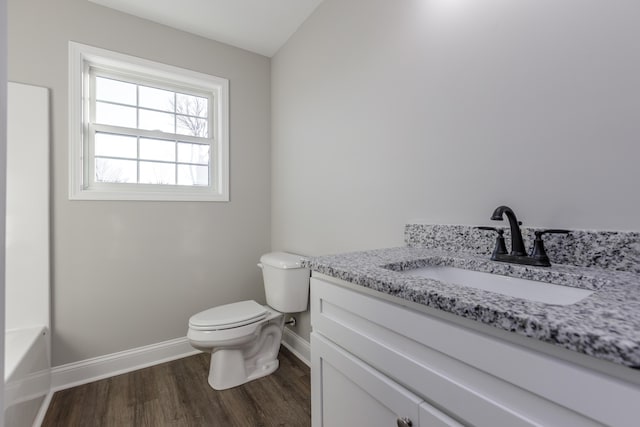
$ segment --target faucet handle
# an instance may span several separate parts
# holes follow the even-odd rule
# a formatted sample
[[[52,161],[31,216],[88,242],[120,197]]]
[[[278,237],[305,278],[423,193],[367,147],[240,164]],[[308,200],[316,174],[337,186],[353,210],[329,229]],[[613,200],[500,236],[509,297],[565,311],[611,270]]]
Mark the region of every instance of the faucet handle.
[[[494,227],[486,226],[477,226],[473,228],[475,228],[480,230],[493,231],[497,232],[499,236],[503,236],[505,230]]]
[[[536,239],[544,234],[568,234],[572,232],[570,230],[562,229],[542,229],[544,230],[539,230],[534,232]]]
[[[535,238],[533,246],[529,255],[547,266],[551,265],[548,256],[544,247],[544,243],[542,239],[542,235],[547,234],[568,234],[572,231],[563,229],[545,229],[534,231]]]
[[[504,235],[504,231],[503,229],[487,226],[476,226],[475,228],[480,230],[493,231],[497,232],[498,236],[496,239],[496,245],[492,254],[491,259],[495,260],[497,257],[497,255],[503,255],[507,253]]]

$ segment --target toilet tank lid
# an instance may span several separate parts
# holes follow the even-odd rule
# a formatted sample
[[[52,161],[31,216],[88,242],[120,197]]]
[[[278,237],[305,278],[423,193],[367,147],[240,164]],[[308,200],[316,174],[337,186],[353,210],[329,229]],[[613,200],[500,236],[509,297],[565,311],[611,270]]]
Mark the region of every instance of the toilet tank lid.
[[[303,268],[301,262],[303,258],[302,256],[288,253],[284,252],[273,252],[262,255],[260,261],[263,265],[267,265],[273,267],[282,269],[286,269]]]

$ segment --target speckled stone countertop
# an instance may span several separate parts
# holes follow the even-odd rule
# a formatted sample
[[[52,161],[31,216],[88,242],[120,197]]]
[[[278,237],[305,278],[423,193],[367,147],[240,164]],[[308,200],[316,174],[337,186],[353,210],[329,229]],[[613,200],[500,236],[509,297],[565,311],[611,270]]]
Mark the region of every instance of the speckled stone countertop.
[[[428,244],[417,244],[407,235],[408,246],[309,258],[304,261],[305,265],[315,271],[389,295],[454,314],[521,335],[560,346],[581,353],[640,370],[640,277],[635,266],[627,268],[629,259],[619,260],[609,269],[579,265],[556,264],[551,267],[534,267],[490,261],[488,254],[478,254],[463,245],[456,250],[442,250]],[[443,265],[548,282],[592,290],[593,294],[574,304],[561,306],[530,301],[469,287],[456,285],[402,272],[428,265]],[[584,240],[580,250],[585,253],[594,250],[602,252],[602,248],[590,247]],[[602,241],[589,236],[587,240]]]

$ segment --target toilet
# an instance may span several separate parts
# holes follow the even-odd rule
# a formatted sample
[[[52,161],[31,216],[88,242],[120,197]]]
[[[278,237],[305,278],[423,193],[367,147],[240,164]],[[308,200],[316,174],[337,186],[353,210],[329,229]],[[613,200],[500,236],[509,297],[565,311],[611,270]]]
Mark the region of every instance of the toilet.
[[[262,305],[252,300],[238,302],[214,307],[193,315],[190,319],[187,337],[194,348],[212,353],[208,381],[212,389],[221,390],[235,387],[270,374],[278,368],[279,362],[277,358],[284,326],[284,313],[293,313],[305,311],[308,303],[310,270],[301,266],[301,256],[283,252],[273,252],[262,256],[258,265],[262,270],[267,305]]]

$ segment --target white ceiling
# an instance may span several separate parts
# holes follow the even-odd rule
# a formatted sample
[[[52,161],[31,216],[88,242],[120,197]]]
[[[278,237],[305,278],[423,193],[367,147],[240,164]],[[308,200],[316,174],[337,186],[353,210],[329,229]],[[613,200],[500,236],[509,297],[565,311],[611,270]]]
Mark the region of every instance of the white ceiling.
[[[94,3],[195,34],[270,57],[281,47],[323,0],[88,0]]]

